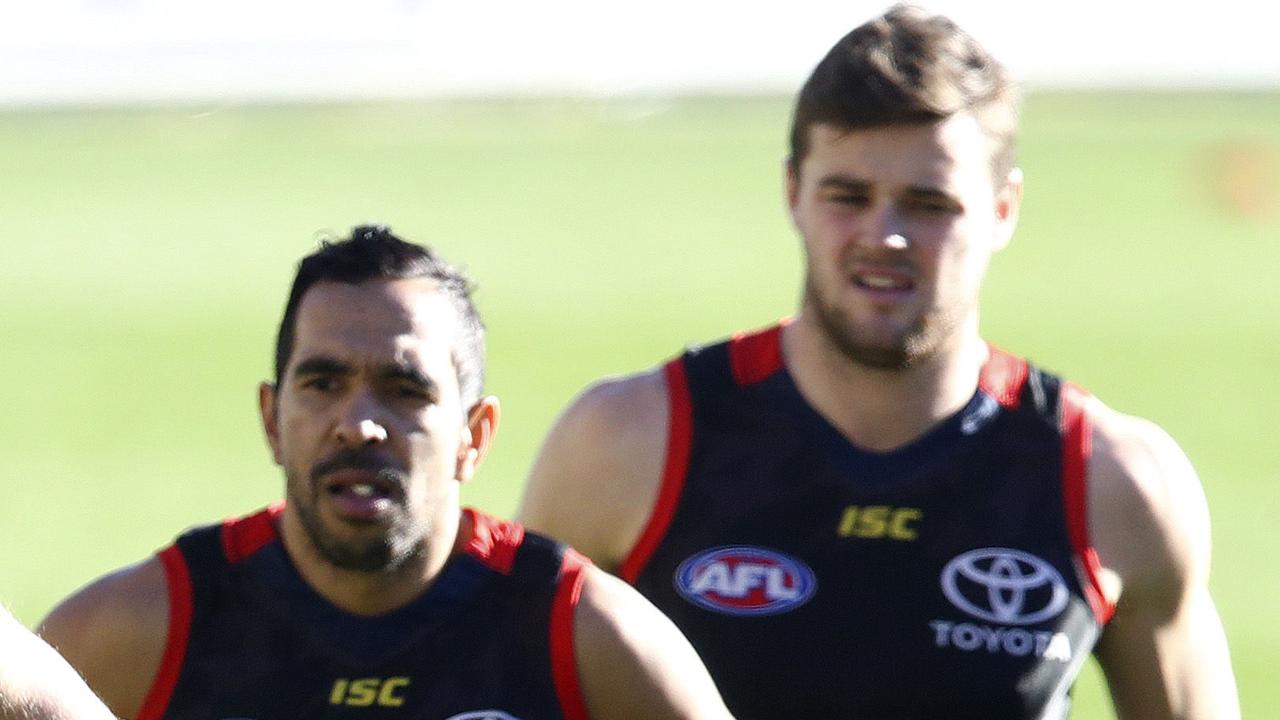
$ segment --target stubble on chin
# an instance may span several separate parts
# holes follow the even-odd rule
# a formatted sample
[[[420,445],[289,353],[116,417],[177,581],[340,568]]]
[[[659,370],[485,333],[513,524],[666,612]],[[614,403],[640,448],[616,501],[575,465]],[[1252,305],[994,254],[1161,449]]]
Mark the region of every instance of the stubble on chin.
[[[922,330],[918,324],[889,342],[874,342],[859,330],[857,322],[847,311],[824,299],[809,282],[806,286],[806,310],[813,315],[820,330],[830,344],[850,362],[864,368],[888,371],[898,371],[908,369],[927,354],[927,349],[921,341]]]
[[[424,555],[430,520],[416,521],[406,515],[396,518],[384,532],[366,537],[340,537],[325,526],[318,509],[322,491],[317,487],[304,487],[290,479],[288,483],[288,499],[312,547],[324,561],[339,569],[370,573],[392,573]]]

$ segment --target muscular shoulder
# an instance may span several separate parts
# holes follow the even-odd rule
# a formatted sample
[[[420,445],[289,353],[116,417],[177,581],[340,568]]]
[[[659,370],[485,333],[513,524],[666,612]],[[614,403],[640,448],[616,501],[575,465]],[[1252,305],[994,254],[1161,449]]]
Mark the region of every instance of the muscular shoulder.
[[[76,592],[56,607],[40,625],[39,634],[64,655],[116,714],[126,718],[135,716],[140,708],[161,660],[168,634],[168,596],[164,566],[158,558],[153,557],[103,577]]]
[[[1170,435],[1151,421],[1120,413],[1093,399],[1087,408],[1094,430],[1089,485],[1090,530],[1103,567],[1114,576],[1115,591],[1130,600],[1142,599],[1144,604],[1167,603],[1171,612],[1190,588],[1201,586],[1207,581],[1210,545],[1209,518],[1202,486],[1188,458]]]
[[[106,707],[89,690],[68,664],[46,644],[38,639],[0,606],[0,720],[59,720],[75,718],[81,720],[102,720],[111,717]]]
[[[569,543],[607,569],[616,569],[641,531],[658,492],[665,454],[668,417],[667,389],[663,370],[655,369],[645,373],[600,381],[582,392],[557,419],[532,467],[518,515],[520,521],[532,529]]]
[[[592,718],[710,718],[729,720],[729,715],[704,665],[675,625],[634,589],[619,579],[586,565],[580,601],[575,612],[575,653],[581,677],[583,693]]]

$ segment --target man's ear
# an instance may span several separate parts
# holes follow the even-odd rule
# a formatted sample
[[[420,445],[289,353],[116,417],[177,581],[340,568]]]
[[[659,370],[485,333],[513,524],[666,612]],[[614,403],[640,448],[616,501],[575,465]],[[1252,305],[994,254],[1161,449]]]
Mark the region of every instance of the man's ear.
[[[1023,191],[1023,173],[1021,169],[1015,167],[1009,172],[1003,187],[998,190],[995,200],[996,222],[996,235],[993,250],[998,251],[1004,249],[1010,242],[1018,220]]]
[[[273,384],[266,382],[259,383],[258,394],[260,415],[267,441],[270,447],[274,462],[278,465],[282,463],[279,435],[276,388]]]
[[[500,417],[500,407],[498,399],[494,396],[485,396],[476,402],[468,412],[467,422],[460,439],[455,476],[461,483],[471,479],[493,443]]]

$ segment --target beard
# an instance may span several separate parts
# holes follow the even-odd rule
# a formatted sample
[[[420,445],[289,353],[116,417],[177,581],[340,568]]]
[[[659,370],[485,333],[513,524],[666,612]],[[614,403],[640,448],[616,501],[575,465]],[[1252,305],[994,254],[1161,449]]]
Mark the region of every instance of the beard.
[[[400,504],[389,525],[380,532],[375,531],[379,524],[365,523],[362,532],[336,532],[325,524],[319,513],[319,504],[326,489],[320,479],[324,474],[340,468],[376,469],[380,477],[402,489],[408,487],[408,477],[403,471],[376,459],[365,457],[359,450],[340,454],[319,464],[305,478],[287,473],[288,502],[295,509],[301,525],[316,551],[326,561],[337,568],[362,572],[392,572],[423,555],[430,527],[430,521],[416,519]]]
[[[957,319],[964,314],[929,310],[915,318],[891,338],[873,337],[873,332],[861,327],[850,311],[825,295],[814,283],[811,272],[805,283],[805,307],[812,311],[817,324],[825,336],[845,358],[857,365],[870,369],[890,371],[906,370],[933,356],[942,344],[942,340],[959,324]]]

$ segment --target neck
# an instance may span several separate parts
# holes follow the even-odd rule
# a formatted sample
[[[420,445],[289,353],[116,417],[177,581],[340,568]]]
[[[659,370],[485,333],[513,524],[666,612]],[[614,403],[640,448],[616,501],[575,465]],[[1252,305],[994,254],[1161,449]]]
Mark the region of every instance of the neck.
[[[906,368],[889,370],[864,366],[853,362],[836,347],[814,320],[802,314],[783,330],[783,353],[789,370],[805,400],[856,445],[875,451],[889,451],[902,447],[919,438],[944,419],[959,411],[970,400],[978,385],[979,375],[988,355],[988,348],[977,332],[977,317],[972,318],[931,355]]]
[[[304,580],[320,595],[339,609],[359,616],[375,616],[390,612],[407,604],[420,595],[434,582],[448,560],[471,533],[470,522],[462,528],[464,517],[460,510],[439,515],[434,521],[422,552],[393,570],[368,572],[337,567],[321,556],[307,535],[295,513],[287,506],[280,519],[280,533],[286,552]]]

